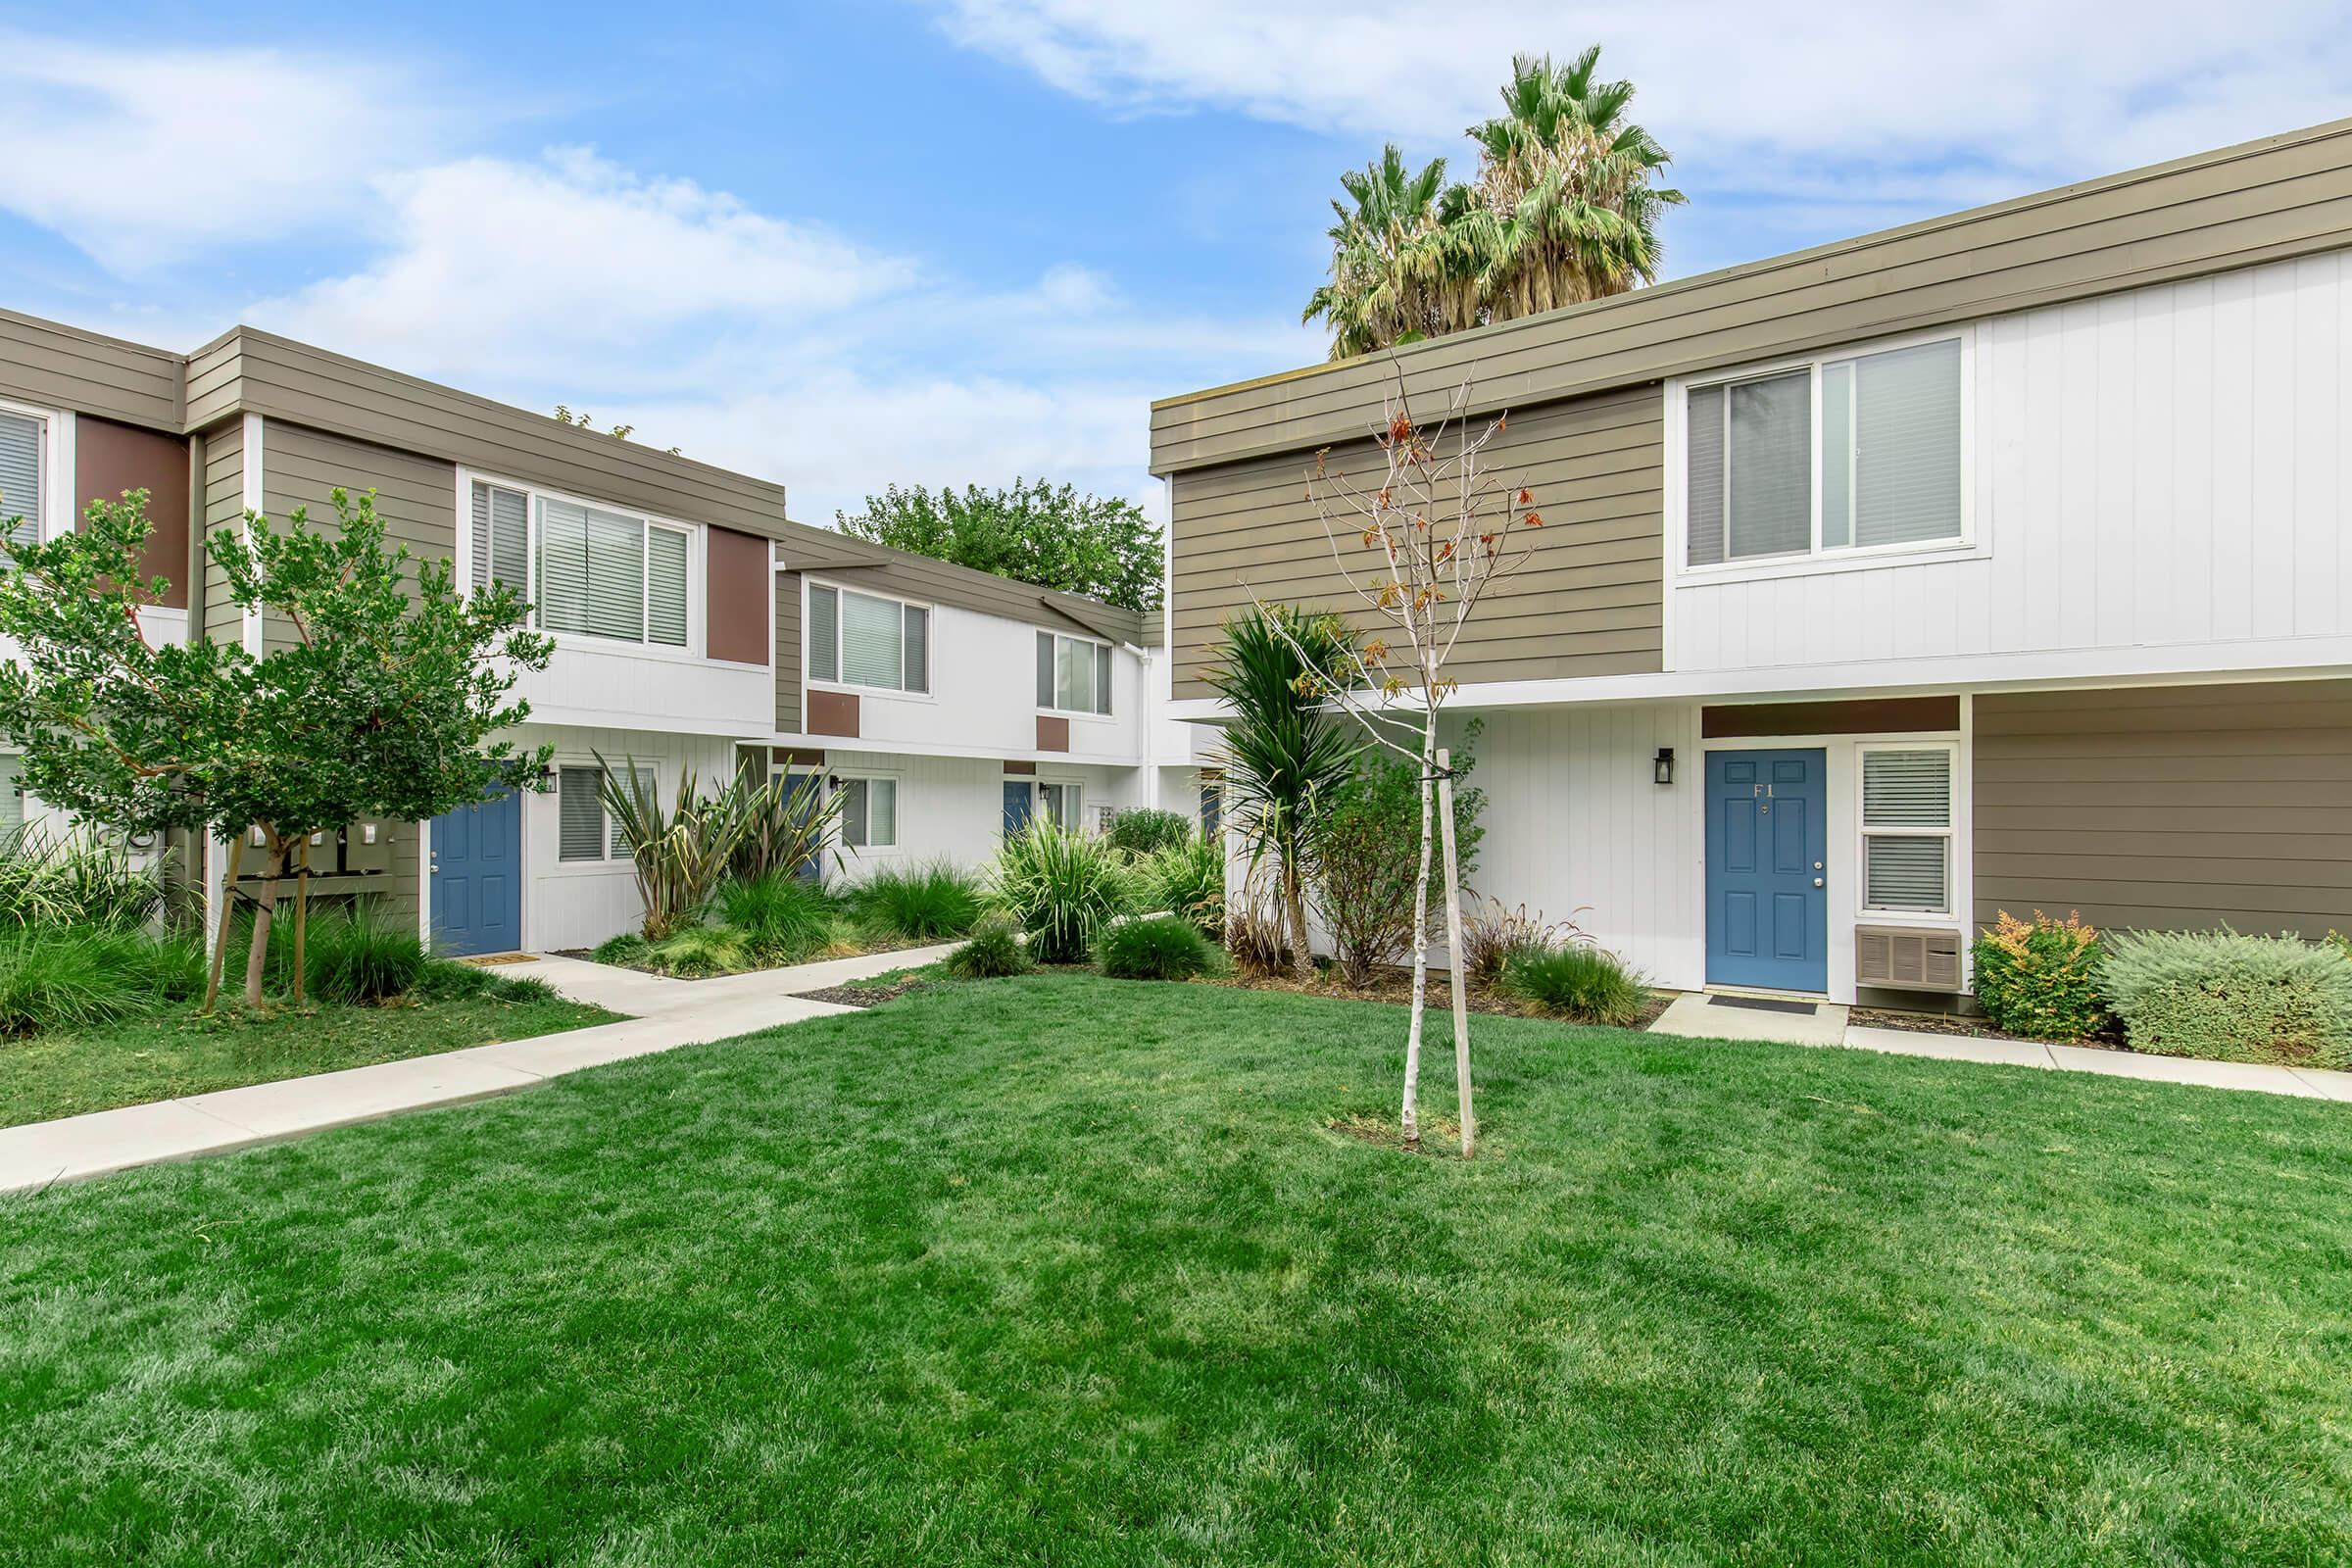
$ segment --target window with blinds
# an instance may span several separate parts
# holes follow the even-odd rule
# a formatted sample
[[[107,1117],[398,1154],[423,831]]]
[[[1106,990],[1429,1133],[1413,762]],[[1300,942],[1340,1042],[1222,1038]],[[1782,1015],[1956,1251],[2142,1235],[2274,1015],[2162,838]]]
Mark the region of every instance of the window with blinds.
[[[897,846],[897,779],[886,777],[853,777],[844,779],[839,787],[843,803],[840,823],[841,842],[848,848],[891,848]]]
[[[559,813],[559,860],[564,861],[600,861],[607,858],[606,816],[599,794],[600,771],[597,767],[564,765],[559,769],[558,784]]]
[[[808,669],[810,679],[894,691],[927,693],[929,689],[928,609],[923,607],[821,584],[809,584],[808,601]]]
[[[539,500],[538,603],[542,628],[632,642],[683,647],[688,641],[688,537],[684,531],[639,517],[580,504],[545,498]]]
[[[1865,909],[1945,914],[1951,911],[1950,881],[1954,819],[1953,789],[1954,754],[1950,747],[1866,749],[1862,755],[1862,811]]]
[[[18,755],[0,756],[0,837],[13,836],[24,827],[25,814],[22,779],[23,760]]]
[[[512,588],[518,594],[528,595],[528,498],[522,491],[479,481],[472,483],[468,579],[470,588],[481,590],[496,582]]]
[[[1108,715],[1111,711],[1112,662],[1110,646],[1085,639],[1042,631],[1037,633],[1037,707],[1045,710]]]
[[[41,419],[0,410],[0,527],[4,527],[7,544],[18,545],[37,542],[44,502],[43,478],[46,426]]]
[[[1872,354],[1826,360],[1795,369],[1687,390],[1685,408],[1686,564],[1703,567],[1775,557],[1937,543],[1963,539],[1963,362],[1961,341],[1954,337]]]

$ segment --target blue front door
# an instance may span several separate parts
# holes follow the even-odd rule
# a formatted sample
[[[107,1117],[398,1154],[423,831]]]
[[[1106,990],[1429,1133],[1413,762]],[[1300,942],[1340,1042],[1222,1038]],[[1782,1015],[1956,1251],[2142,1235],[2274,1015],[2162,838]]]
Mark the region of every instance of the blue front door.
[[[454,955],[511,952],[519,947],[521,803],[516,792],[502,791],[488,800],[435,817],[430,825],[430,915],[434,942],[439,950]]]
[[[1826,991],[1827,908],[1826,758],[1821,749],[1775,751],[1713,751],[1706,756],[1706,813],[1707,981],[1713,983],[1806,992]]]
[[[1035,787],[1028,779],[1005,779],[1003,784],[1003,831],[1007,834],[1016,833],[1026,826],[1033,814],[1035,800]]]

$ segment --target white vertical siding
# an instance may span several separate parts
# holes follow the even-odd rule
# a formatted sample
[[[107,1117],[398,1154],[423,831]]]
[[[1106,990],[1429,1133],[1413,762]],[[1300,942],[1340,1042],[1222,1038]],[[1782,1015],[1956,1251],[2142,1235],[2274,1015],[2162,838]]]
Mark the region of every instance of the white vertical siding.
[[[2352,254],[2334,253],[1988,319],[1975,326],[1973,501],[1980,554],[1744,581],[1671,580],[1667,669],[1705,672],[1855,665],[1855,685],[1900,683],[1903,661],[2177,646],[2186,668],[2232,642],[2352,638],[2352,551],[2341,541],[2352,443]],[[1669,448],[1669,484],[1679,484],[1679,448]]]
[[[534,951],[585,948],[639,925],[643,912],[631,863],[624,859],[601,862],[564,862],[559,858],[559,799],[553,792],[526,794],[523,803],[523,858],[526,870],[523,916],[525,946]],[[662,803],[674,802],[682,771],[691,767],[704,791],[726,784],[734,765],[734,747],[725,740],[645,731],[534,724],[525,725],[516,737],[522,745],[553,744],[558,763],[591,763],[598,753],[617,768],[627,760],[656,768]]]
[[[899,844],[887,849],[867,848],[828,859],[827,874],[855,883],[879,867],[944,859],[975,871],[995,857],[1003,827],[1003,786],[1006,779],[1002,760],[827,748],[826,768],[833,773],[886,775],[898,780]],[[1041,761],[1036,777],[1051,782],[1076,782],[1082,787],[1085,817],[1091,827],[1098,806],[1139,804],[1139,768]]]
[[[1573,918],[1585,932],[1661,984],[1695,987],[1703,964],[1700,814],[1693,803],[1703,786],[1697,706],[1679,703],[1501,711],[1488,714],[1473,779],[1487,791],[1486,831],[1473,883],[1478,893],[1531,908],[1553,920]],[[1662,746],[1676,751],[1675,782],[1667,787],[1653,782],[1653,755]]]

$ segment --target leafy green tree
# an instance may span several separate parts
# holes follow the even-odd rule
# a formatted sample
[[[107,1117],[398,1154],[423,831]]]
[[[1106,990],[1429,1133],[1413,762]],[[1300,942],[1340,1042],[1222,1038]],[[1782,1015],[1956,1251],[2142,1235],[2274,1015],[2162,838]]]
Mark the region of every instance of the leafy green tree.
[[[1142,612],[1157,608],[1161,600],[1162,534],[1131,500],[1078,494],[1072,486],[1017,479],[1011,487],[993,490],[890,486],[881,496],[868,496],[863,514],[836,513],[838,528],[850,535],[1046,588],[1082,595]]]
[[[1328,671],[1349,665],[1354,659],[1352,638],[1337,616],[1271,605],[1229,619],[1207,681],[1226,706],[1226,719],[1217,755],[1224,771],[1225,817],[1250,847],[1253,866],[1273,858],[1296,975],[1303,979],[1312,972],[1304,901],[1323,815],[1349,777],[1357,750],[1350,725],[1325,708],[1320,685]]]
[[[199,828],[231,841],[231,874],[249,833],[260,833],[265,858],[245,977],[245,1002],[258,1006],[278,891],[307,838],[368,816],[418,821],[476,801],[491,787],[538,788],[547,754],[499,737],[528,715],[528,704],[510,697],[521,671],[545,667],[553,642],[527,629],[527,606],[508,587],[460,595],[449,561],[415,562],[406,547],[390,549],[370,492],[356,500],[335,489],[333,529],[314,528],[301,508],[279,528],[258,513],[206,540],[228,605],[283,624],[287,642],[257,658],[236,642],[151,643],[140,628],[137,610],[160,602],[169,582],[138,570],[150,529],[143,491],[92,506],[77,532],[20,548],[0,575],[0,632],[20,643],[22,657],[0,668],[0,733],[23,752],[25,789],[83,820],[129,832]],[[218,984],[221,954],[216,949],[207,1005]]]

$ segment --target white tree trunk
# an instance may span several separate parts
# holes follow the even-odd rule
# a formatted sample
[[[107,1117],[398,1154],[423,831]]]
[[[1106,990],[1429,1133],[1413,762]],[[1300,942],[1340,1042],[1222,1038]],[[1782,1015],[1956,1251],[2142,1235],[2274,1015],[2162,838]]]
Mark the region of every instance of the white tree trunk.
[[[1414,966],[1401,1113],[1401,1133],[1407,1149],[1418,1146],[1417,1095],[1421,1045],[1423,1040],[1429,953],[1428,888],[1433,853],[1435,785],[1432,773],[1436,753],[1437,714],[1434,705],[1426,709],[1423,742],[1420,755],[1422,817],[1415,898],[1414,936]]]
[[[1474,1152],[1475,1131],[1463,953],[1463,935],[1449,748],[1440,748],[1437,752],[1437,813],[1442,835],[1452,1013],[1462,1153],[1466,1159]]]

